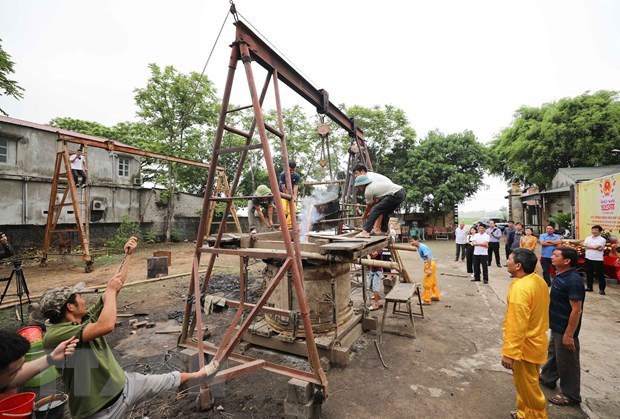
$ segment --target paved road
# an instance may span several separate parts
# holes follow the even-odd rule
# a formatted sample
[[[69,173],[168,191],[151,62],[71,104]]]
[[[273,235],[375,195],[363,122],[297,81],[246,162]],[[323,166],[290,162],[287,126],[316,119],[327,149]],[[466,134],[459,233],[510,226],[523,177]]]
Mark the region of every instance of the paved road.
[[[427,242],[438,261],[438,280],[442,298],[425,309],[426,317],[416,321],[418,339],[385,334],[381,350],[389,369],[383,369],[372,341],[378,338],[376,332],[366,333],[358,343],[367,348],[359,352],[347,369],[329,372],[331,386],[334,393],[323,408],[326,417],[417,417],[501,418],[509,416],[509,412],[515,409],[515,392],[511,374],[500,366],[502,338],[502,325],[505,309],[505,300],[510,280],[505,268],[490,267],[490,284],[472,283],[463,262],[454,262],[454,242]],[[548,405],[549,416],[567,418],[616,418],[620,409],[620,393],[618,376],[620,357],[614,345],[619,340],[617,321],[620,317],[619,286],[610,282],[608,296],[588,294],[581,335],[582,377],[582,394],[585,400],[580,408]],[[406,266],[416,279],[421,278],[422,266],[418,253],[401,252]],[[395,326],[405,324],[404,319],[389,316],[385,324]],[[545,390],[548,396],[554,392]]]

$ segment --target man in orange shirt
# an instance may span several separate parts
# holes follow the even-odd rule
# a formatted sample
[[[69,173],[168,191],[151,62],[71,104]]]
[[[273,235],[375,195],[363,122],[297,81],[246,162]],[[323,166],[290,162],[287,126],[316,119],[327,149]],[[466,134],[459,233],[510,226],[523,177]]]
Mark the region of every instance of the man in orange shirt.
[[[546,332],[549,326],[549,308],[550,300],[548,288],[543,278],[534,273],[537,262],[536,255],[531,250],[523,248],[516,248],[509,256],[507,263],[507,269],[514,278],[510,285],[508,293],[506,315],[503,326],[504,336],[504,343],[502,349],[502,367],[513,370],[513,378],[517,392],[516,404],[518,410],[510,413],[513,418],[547,418],[546,405],[546,399],[540,388],[538,380],[540,366],[545,363],[547,356],[548,339]]]

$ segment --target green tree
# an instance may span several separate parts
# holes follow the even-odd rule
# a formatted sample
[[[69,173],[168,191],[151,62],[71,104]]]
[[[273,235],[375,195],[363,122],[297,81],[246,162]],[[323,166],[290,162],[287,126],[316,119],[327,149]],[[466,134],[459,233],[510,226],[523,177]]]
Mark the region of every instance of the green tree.
[[[114,129],[106,126],[97,122],[83,120],[67,117],[59,117],[52,119],[49,123],[51,126],[84,134],[109,139],[116,139],[114,133]],[[119,139],[117,140],[121,141],[123,140]]]
[[[385,161],[384,157],[389,154],[392,149],[399,144],[411,142],[416,136],[416,132],[410,125],[405,113],[402,109],[389,105],[380,106],[376,105],[371,108],[356,105],[350,107],[342,106],[343,110],[349,117],[354,118],[358,126],[363,130],[365,139],[367,143],[370,157],[373,164],[373,170],[381,173],[390,170],[391,166],[389,159]]]
[[[6,52],[4,50],[2,46],[2,39],[0,39],[0,96],[6,95],[11,96],[18,100],[23,98],[24,89],[18,85],[17,81],[9,79],[10,74],[14,73],[14,63],[11,59],[11,56]],[[0,112],[6,116],[9,115],[0,107]]]
[[[171,66],[161,68],[155,64],[150,64],[151,76],[148,81],[146,87],[135,89],[135,100],[139,109],[137,115],[152,129],[153,137],[144,140],[140,147],[148,151],[193,160],[210,161],[212,146],[204,139],[212,136],[219,110],[219,102],[216,97],[214,88],[207,77],[193,72],[188,75],[180,73]],[[167,162],[154,172],[161,174],[154,180],[167,189],[166,240],[170,240],[172,229],[172,221],[174,213],[175,193],[185,186],[179,177],[182,164]]]
[[[401,184],[407,189],[407,202],[419,206],[426,212],[438,214],[451,211],[455,205],[474,195],[482,185],[487,162],[485,147],[477,141],[475,135],[470,131],[446,135],[438,131],[432,131],[414,148],[410,148],[407,154],[408,158],[407,164],[402,169]]]
[[[617,158],[610,151],[620,148],[620,104],[617,91],[600,91],[592,94],[588,92],[574,98],[565,98],[555,102],[545,104],[539,108],[523,106],[516,111],[512,125],[501,132],[489,145],[491,158],[490,165],[491,172],[504,177],[506,181],[518,180],[527,186],[535,185],[543,189],[548,188],[557,170],[562,167],[599,166],[617,163]]]

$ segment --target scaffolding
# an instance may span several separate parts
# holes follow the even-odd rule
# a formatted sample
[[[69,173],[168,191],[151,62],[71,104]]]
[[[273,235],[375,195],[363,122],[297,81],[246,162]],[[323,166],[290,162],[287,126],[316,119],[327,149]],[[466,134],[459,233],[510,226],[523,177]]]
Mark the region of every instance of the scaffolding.
[[[302,258],[307,258],[300,249],[299,230],[296,217],[292,217],[292,229],[286,229],[284,200],[290,205],[291,213],[295,215],[295,203],[293,195],[280,192],[278,178],[274,164],[268,135],[280,142],[284,168],[288,167],[287,141],[280,97],[280,82],[285,84],[304,99],[316,107],[319,114],[325,115],[349,133],[351,142],[348,171],[351,175],[354,164],[361,162],[372,168],[363,134],[355,122],[329,101],[329,96],[325,90],[317,90],[282,58],[242,22],[236,21],[236,38],[233,43],[212,156],[206,189],[211,190],[216,180],[216,167],[222,155],[238,154],[237,171],[230,189],[231,197],[221,197],[205,194],[188,292],[179,346],[198,349],[200,369],[205,365],[204,354],[213,355],[212,365],[221,365],[227,358],[242,364],[225,370],[209,377],[202,385],[201,391],[208,392],[209,385],[250,374],[261,368],[318,385],[325,397],[328,393],[328,380],[320,364],[304,288]],[[249,151],[259,151],[263,155],[278,217],[281,222],[281,248],[277,250],[250,248],[231,249],[222,247],[222,237],[226,227],[221,224],[212,247],[204,246],[204,233],[208,215],[218,202],[225,202],[224,220],[232,210],[232,200],[254,198],[253,196],[235,197]],[[284,277],[291,281],[299,304],[299,317],[304,326],[308,361],[311,371],[304,371],[243,357],[232,352],[260,312],[284,315],[290,314],[285,310],[266,306],[267,300]],[[239,257],[239,299],[237,312],[218,347],[203,341],[202,306],[216,258],[220,253]],[[246,301],[247,267],[249,258],[264,259],[274,257],[281,259],[281,266],[254,305]],[[230,98],[238,62],[243,64],[252,104],[229,110]],[[247,131],[227,124],[227,116],[247,108],[253,108],[253,120]],[[278,123],[276,127],[266,124],[262,108],[270,85],[272,84]],[[238,135],[246,140],[242,147],[222,148],[224,131]],[[253,70],[254,62],[266,70],[267,75],[259,92]],[[207,269],[201,285],[200,269],[202,254],[208,255]],[[291,191],[291,177],[288,170],[284,170],[287,190]],[[348,175],[345,191],[353,193],[352,176]],[[351,202],[348,197],[343,197],[343,203]],[[257,130],[259,139],[253,143]]]
[[[74,246],[70,238],[76,232],[79,238],[82,260],[85,264],[85,271],[90,272],[94,271],[93,258],[90,246],[90,185],[78,189],[71,172],[71,167],[69,147],[75,145],[82,149],[85,157],[85,168],[88,168],[88,147],[99,148],[112,152],[122,153],[201,167],[211,169],[210,164],[149,152],[111,140],[96,137],[37,124],[28,123],[23,125],[48,131],[52,130],[58,134],[57,143],[57,150],[48,209],[45,236],[40,265],[46,267],[54,236],[56,235],[60,253],[70,253]],[[231,196],[224,169],[220,167],[215,167],[217,182],[214,188],[210,189],[212,194],[219,197]],[[241,229],[232,201],[231,204],[233,210],[231,223],[223,217],[224,229],[228,225],[230,231],[232,226],[239,233]],[[74,219],[74,226],[65,227],[60,223],[62,211],[66,208],[73,208],[66,213]],[[210,213],[203,231],[209,232],[211,224],[221,223],[214,220],[214,213]]]

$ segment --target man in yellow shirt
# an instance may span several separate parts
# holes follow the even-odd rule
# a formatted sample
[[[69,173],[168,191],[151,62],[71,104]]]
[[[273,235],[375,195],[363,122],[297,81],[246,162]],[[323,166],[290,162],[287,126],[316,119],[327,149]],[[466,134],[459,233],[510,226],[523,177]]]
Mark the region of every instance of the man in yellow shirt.
[[[549,326],[549,308],[550,300],[548,288],[543,278],[534,273],[537,261],[536,255],[531,250],[523,248],[516,248],[509,256],[507,263],[507,270],[515,277],[510,285],[508,293],[506,315],[503,326],[504,336],[504,343],[502,349],[502,366],[513,371],[513,378],[517,392],[516,404],[517,411],[511,412],[512,418],[547,418],[546,405],[546,399],[540,388],[538,380],[540,366],[546,362],[547,356],[548,339],[546,332]]]

